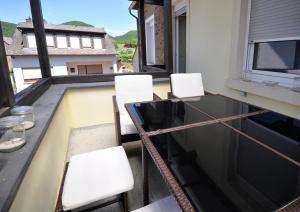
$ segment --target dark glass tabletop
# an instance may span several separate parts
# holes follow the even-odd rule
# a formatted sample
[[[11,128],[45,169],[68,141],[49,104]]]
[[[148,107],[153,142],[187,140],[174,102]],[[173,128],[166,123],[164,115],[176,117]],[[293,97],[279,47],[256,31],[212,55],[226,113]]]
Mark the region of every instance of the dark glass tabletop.
[[[131,114],[135,116],[135,118],[146,132],[159,130],[160,129],[165,129],[184,125],[211,120],[211,118],[204,114],[200,113],[196,109],[181,101],[171,100],[161,101],[154,102],[140,103],[130,104],[129,106]]]
[[[255,107],[243,102],[235,100],[232,99],[224,96],[218,95],[207,95],[197,98],[199,99],[185,101],[186,103],[203,112],[215,118],[222,118],[239,115],[249,113],[255,111],[262,110],[259,108]]]
[[[263,144],[264,144],[300,163],[300,120],[295,119],[273,112],[268,112],[259,115],[251,116],[246,118],[229,121],[225,123],[252,137],[256,139]]]
[[[299,178],[300,168],[295,164],[255,142],[251,139],[222,124],[218,123],[152,136],[150,139],[188,197],[196,209],[202,211],[272,211],[285,205],[300,196]],[[287,148],[288,143],[283,143],[277,147],[279,150]],[[300,155],[300,147],[294,149],[294,153]],[[269,141],[277,139],[270,134]],[[230,123],[236,127],[238,125]],[[238,127],[240,130],[244,127]]]

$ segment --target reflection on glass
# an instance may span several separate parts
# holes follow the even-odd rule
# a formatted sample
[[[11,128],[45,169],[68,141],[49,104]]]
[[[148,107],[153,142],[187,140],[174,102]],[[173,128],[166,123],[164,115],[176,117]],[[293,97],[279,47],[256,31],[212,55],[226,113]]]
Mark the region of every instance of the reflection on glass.
[[[155,146],[197,210],[210,211],[272,211],[281,207],[300,196],[299,179],[299,174],[300,168],[296,165],[247,138],[222,124],[214,124],[150,137]],[[283,143],[280,150],[285,149],[288,143]],[[295,151],[300,155],[300,150],[298,147]],[[274,140],[271,134],[269,140]]]
[[[245,114],[251,112],[260,110],[261,109],[251,106],[251,109],[249,104],[232,99],[219,95],[206,95],[201,97],[202,98],[198,101],[187,101],[187,105],[188,104],[207,114],[216,118],[221,118],[238,115]]]
[[[130,105],[133,112],[140,121],[140,123],[145,131],[152,131],[174,127],[193,123],[207,121],[211,119],[207,116],[200,113],[196,110],[183,102],[179,101],[161,101],[159,102],[141,103]]]

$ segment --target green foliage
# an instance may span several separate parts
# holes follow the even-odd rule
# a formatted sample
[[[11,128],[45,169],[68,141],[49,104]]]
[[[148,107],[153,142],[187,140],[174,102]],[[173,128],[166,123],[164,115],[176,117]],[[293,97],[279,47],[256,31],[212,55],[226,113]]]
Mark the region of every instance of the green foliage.
[[[83,26],[90,27],[94,27],[94,26],[81,21],[71,21],[67,22],[61,24],[63,25],[67,25],[76,26]]]
[[[111,37],[113,43],[117,51],[119,60],[121,63],[122,64],[131,64],[132,62],[134,51],[137,46],[137,31],[133,30],[134,31],[130,31],[123,35],[114,37]]]
[[[135,30],[131,30],[133,31],[130,31],[125,34],[120,36],[112,37],[112,39],[115,45],[118,44],[129,44],[133,46],[136,46],[137,44],[137,31]]]
[[[1,22],[3,34],[4,37],[12,37],[15,32],[16,28],[17,25],[13,23],[5,22]]]
[[[121,62],[122,63],[132,63],[133,56],[134,50],[135,49],[126,48],[122,48],[118,50],[118,55],[119,59]]]

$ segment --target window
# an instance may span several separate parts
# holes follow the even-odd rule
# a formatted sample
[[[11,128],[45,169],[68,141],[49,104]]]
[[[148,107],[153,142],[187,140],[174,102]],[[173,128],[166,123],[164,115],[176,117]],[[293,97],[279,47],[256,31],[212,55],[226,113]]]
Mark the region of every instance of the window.
[[[248,71],[251,77],[251,80],[261,82],[272,82],[277,83],[282,86],[292,87],[294,79],[300,75],[300,10],[300,1],[296,0],[286,1],[258,0],[251,0],[249,7],[249,30],[247,48],[247,57],[245,67],[246,71]]]
[[[54,39],[53,35],[46,35],[46,42],[48,47],[54,47]]]
[[[82,37],[82,44],[83,48],[91,48],[92,46],[91,42],[91,38],[89,37]]]
[[[29,49],[30,48],[37,48],[36,43],[35,35],[33,34],[27,34],[27,40]]]
[[[70,47],[76,49],[80,49],[80,42],[79,37],[75,36],[70,36]]]
[[[93,65],[78,65],[77,67],[79,76],[80,75],[87,75],[102,74],[103,72],[102,64],[95,64]]]
[[[40,70],[40,68],[22,68],[23,78],[26,83],[26,81],[35,80],[41,78],[42,78]]]
[[[63,35],[58,35],[57,38],[57,48],[67,48],[68,47],[67,42],[67,37]]]
[[[94,48],[97,49],[102,49],[103,47],[102,42],[102,38],[98,37],[100,38],[96,37],[94,37],[93,40],[94,44]]]
[[[147,63],[148,65],[152,65],[155,64],[155,36],[154,19],[154,15],[151,15],[151,16],[147,18],[145,22],[146,40],[146,47]]]

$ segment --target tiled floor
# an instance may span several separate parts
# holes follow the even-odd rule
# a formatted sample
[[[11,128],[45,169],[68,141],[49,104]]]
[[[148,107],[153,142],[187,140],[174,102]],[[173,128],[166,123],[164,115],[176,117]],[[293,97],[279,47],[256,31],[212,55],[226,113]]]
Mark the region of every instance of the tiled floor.
[[[100,125],[77,129],[73,129],[70,136],[70,143],[68,157],[73,155],[100,149],[116,146],[117,144],[115,137],[114,124],[104,124]],[[138,142],[133,142],[123,145],[126,151],[133,172],[135,185],[133,190],[129,192],[128,196],[129,206],[129,211],[134,210],[142,207],[142,180],[141,147],[141,141],[136,141]],[[154,164],[150,161],[149,173],[150,201],[155,201],[169,195],[167,188]],[[116,203],[107,207],[95,210],[93,211],[102,212],[117,212],[122,211],[122,207],[120,203]]]

